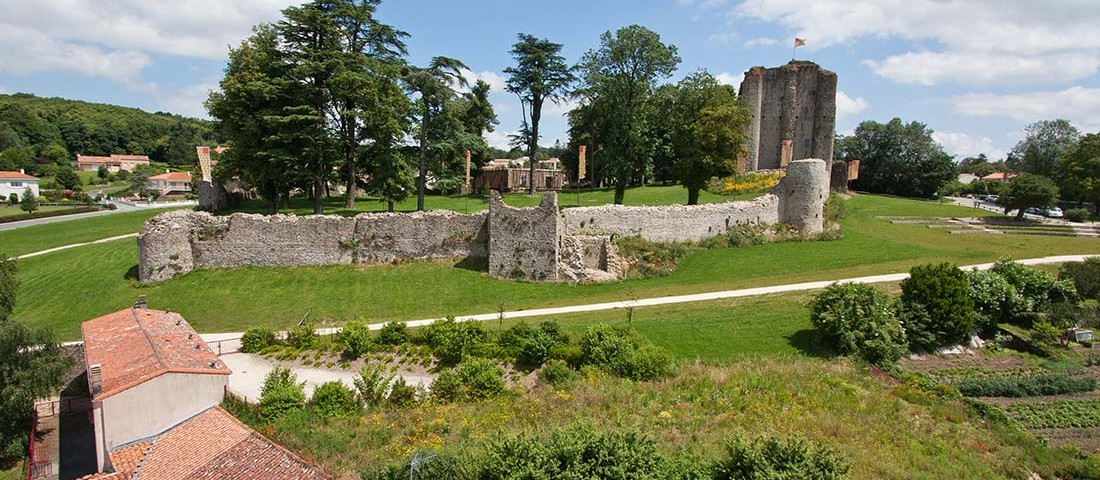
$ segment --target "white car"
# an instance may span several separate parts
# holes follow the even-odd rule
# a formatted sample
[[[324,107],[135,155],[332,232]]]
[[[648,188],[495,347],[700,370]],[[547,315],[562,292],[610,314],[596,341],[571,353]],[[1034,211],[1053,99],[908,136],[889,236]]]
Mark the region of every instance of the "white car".
[[[1044,210],[1043,215],[1049,218],[1063,218],[1064,215],[1062,210],[1058,207],[1053,207]]]

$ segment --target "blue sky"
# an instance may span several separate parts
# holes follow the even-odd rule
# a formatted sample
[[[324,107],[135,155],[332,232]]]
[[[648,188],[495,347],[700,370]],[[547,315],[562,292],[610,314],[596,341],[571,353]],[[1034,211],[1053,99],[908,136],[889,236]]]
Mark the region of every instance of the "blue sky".
[[[1024,125],[1038,120],[1067,117],[1084,132],[1100,132],[1100,10],[1094,0],[771,0],[715,0],[463,1],[391,0],[383,3],[378,16],[409,33],[410,62],[420,65],[435,55],[455,56],[470,65],[469,78],[483,78],[497,89],[491,96],[502,124],[487,139],[499,147],[520,122],[518,100],[502,90],[503,70],[513,62],[508,52],[519,31],[564,43],[564,54],[571,63],[598,44],[600,33],[636,23],[648,27],[679,48],[682,63],[673,80],[701,67],[736,86],[745,70],[754,65],[777,66],[789,60],[794,36],[805,38],[808,45],[798,49],[797,58],[815,61],[839,75],[838,132],[848,133],[863,119],[883,121],[895,117],[926,122],[949,153],[963,156],[981,153],[1000,158],[1021,138]],[[279,19],[279,9],[296,2],[284,0],[40,0],[0,3],[0,93],[22,92],[110,103],[205,117],[201,102],[220,79],[228,46],[238,44],[256,23]],[[544,144],[566,137],[565,105],[549,106],[543,117]]]

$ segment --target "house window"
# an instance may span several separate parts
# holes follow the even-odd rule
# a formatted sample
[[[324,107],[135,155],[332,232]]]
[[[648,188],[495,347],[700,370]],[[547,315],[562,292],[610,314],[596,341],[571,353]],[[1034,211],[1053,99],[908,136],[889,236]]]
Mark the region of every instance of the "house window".
[[[23,182],[18,182],[12,181],[14,182],[10,182],[10,186],[13,187],[22,187],[24,186]]]

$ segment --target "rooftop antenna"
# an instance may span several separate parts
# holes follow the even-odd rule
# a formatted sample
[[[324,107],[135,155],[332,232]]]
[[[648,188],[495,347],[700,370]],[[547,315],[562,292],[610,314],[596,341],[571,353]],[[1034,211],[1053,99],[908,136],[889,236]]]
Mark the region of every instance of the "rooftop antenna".
[[[414,473],[419,473],[420,466],[430,460],[436,456],[436,454],[426,455],[422,455],[414,451],[410,458],[410,463],[409,461],[410,468],[409,479],[412,480],[414,479]]]

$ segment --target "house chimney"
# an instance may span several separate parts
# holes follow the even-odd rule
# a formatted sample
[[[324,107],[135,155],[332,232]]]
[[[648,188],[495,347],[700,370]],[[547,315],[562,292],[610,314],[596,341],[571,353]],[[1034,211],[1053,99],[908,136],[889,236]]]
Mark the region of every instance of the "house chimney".
[[[101,392],[102,390],[101,364],[94,364],[89,367],[89,381],[91,392],[93,396]]]
[[[145,295],[139,295],[137,300],[132,307],[135,309],[147,309],[147,303]]]
[[[20,168],[19,171],[20,174],[25,174],[25,172],[23,168]]]

